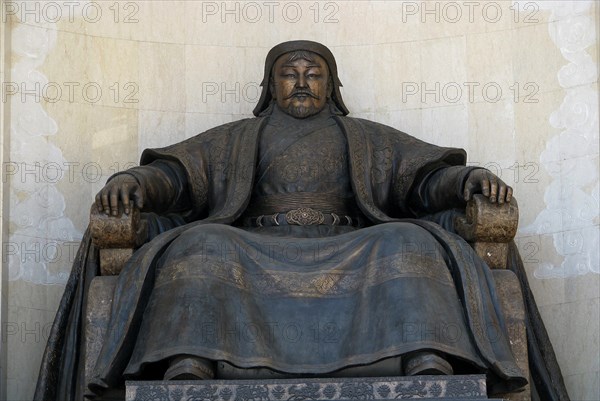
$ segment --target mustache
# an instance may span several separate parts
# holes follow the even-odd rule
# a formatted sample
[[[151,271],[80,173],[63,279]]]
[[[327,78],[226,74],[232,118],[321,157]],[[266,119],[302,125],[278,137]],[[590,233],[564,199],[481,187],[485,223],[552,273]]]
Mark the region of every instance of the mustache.
[[[321,98],[313,93],[313,92],[305,90],[297,90],[293,92],[285,99],[289,99],[297,96],[301,96],[302,95],[311,97],[315,99],[319,99]]]

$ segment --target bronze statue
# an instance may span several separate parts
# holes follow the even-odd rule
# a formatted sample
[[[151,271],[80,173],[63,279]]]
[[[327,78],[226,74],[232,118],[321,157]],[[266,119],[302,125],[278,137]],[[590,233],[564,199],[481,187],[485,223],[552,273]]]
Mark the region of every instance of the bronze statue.
[[[99,211],[115,216],[140,208],[148,225],[148,242],[135,252],[119,276],[107,338],[100,353],[89,389],[98,394],[123,384],[124,378],[179,379],[205,379],[219,377],[217,362],[230,373],[259,367],[286,376],[320,376],[364,366],[382,375],[443,374],[485,372],[492,391],[503,392],[521,388],[528,382],[512,356],[489,268],[463,239],[451,232],[450,215],[478,193],[500,204],[511,201],[512,189],[486,169],[465,166],[465,151],[431,145],[385,125],[349,117],[341,96],[336,61],[327,47],[312,41],[290,41],[275,46],[267,55],[262,95],[252,118],[226,124],[166,148],[144,150],[139,166],[113,176],[95,198]]]

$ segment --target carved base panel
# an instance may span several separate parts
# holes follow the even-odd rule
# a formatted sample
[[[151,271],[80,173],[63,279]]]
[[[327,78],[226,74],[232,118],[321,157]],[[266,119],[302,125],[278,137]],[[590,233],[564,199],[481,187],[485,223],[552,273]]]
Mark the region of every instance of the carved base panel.
[[[481,375],[471,375],[467,376],[424,376],[402,377],[365,378],[290,379],[268,380],[235,380],[185,381],[167,382],[163,381],[127,382],[126,401],[178,401],[191,400],[214,401],[302,401],[306,400],[319,401],[418,399],[439,400],[487,400],[485,377]]]

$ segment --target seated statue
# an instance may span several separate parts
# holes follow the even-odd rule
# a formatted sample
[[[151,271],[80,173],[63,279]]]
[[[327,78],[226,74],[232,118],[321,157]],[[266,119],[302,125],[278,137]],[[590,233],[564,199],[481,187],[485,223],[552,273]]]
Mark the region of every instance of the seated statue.
[[[261,97],[252,118],[224,124],[175,145],[143,151],[140,166],[114,175],[97,195],[95,205],[99,211],[115,217],[139,207],[148,225],[148,241],[135,252],[118,277],[107,335],[88,387],[94,395],[123,385],[124,379],[207,379],[240,376],[243,370],[260,368],[282,377],[320,377],[347,372],[362,365],[382,375],[485,373],[492,393],[516,390],[528,384],[526,376],[517,365],[508,340],[490,269],[466,242],[447,227],[447,215],[479,193],[498,205],[511,201],[512,189],[485,168],[467,167],[465,150],[431,145],[385,125],[351,117],[342,100],[335,59],[327,47],[312,41],[287,41],[272,48],[266,59]]]

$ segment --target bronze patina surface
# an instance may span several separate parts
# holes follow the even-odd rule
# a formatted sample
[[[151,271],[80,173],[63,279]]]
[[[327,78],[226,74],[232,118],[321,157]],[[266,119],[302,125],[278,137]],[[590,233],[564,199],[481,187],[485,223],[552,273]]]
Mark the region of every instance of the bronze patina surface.
[[[443,366],[441,373],[485,373],[490,393],[514,391],[526,385],[528,379],[513,355],[502,310],[490,268],[447,222],[478,193],[490,203],[502,206],[512,200],[512,189],[486,169],[467,167],[465,150],[431,145],[386,125],[350,117],[342,100],[336,62],[328,48],[314,41],[291,41],[275,46],[267,57],[261,98],[252,118],[225,124],[169,147],[144,150],[139,166],[112,177],[96,197],[97,213],[105,213],[105,219],[137,219],[137,208],[148,239],[135,251],[118,276],[112,300],[112,307],[103,345],[87,386],[95,395],[124,385],[124,379],[162,379],[166,372],[180,372],[183,366],[201,366],[218,376],[218,363],[245,369],[265,368],[292,377],[332,375],[342,370],[395,358],[399,361],[391,375],[402,375],[407,365],[414,374],[429,373]],[[63,387],[53,387],[51,378],[41,377],[36,398],[41,400],[50,391],[65,400],[79,378],[73,372]],[[139,241],[136,227],[116,230],[132,244]],[[478,234],[478,221],[462,220],[464,229]],[[91,252],[78,262],[79,275],[90,264]],[[509,236],[513,227],[508,223],[496,230]],[[63,329],[75,336],[78,328],[63,322]],[[79,279],[82,286],[77,294],[85,299],[85,279]],[[67,377],[74,364],[62,368]],[[415,354],[427,365],[419,368]]]

